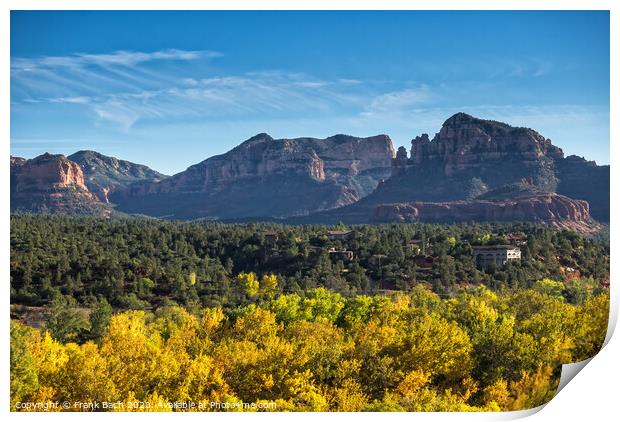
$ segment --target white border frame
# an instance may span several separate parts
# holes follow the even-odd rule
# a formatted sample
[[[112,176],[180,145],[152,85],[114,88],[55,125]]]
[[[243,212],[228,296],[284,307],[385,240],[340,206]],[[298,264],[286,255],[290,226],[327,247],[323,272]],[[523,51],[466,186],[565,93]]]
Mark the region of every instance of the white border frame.
[[[366,0],[323,0],[288,2],[280,0],[265,0],[258,2],[232,0],[222,3],[181,0],[174,1],[94,0],[87,3],[76,0],[59,0],[52,2],[41,0],[5,0],[1,3],[0,26],[0,76],[1,114],[0,129],[6,141],[3,145],[5,161],[10,153],[10,10],[165,10],[202,9],[225,10],[243,9],[260,10],[284,9],[291,10],[336,10],[351,9],[374,10],[555,10],[610,10],[611,43],[610,48],[610,156],[612,186],[617,186],[618,172],[616,165],[620,148],[611,141],[618,138],[618,121],[612,117],[618,115],[618,31],[620,6],[612,0],[566,0],[562,1],[542,0],[501,1],[471,0],[465,2],[456,0],[414,1],[405,2],[393,0],[377,2]],[[607,339],[608,343],[598,355],[589,362],[586,370],[581,372],[547,405],[530,411],[473,414],[461,413],[409,413],[381,414],[381,418],[400,420],[420,419],[427,420],[507,420],[531,415],[532,420],[611,420],[611,415],[617,418],[620,347],[618,339],[611,336],[617,320],[620,291],[615,285],[619,259],[617,247],[611,249],[611,303],[610,326]],[[9,166],[0,166],[0,174],[3,180],[0,201],[6,219],[2,227],[3,241],[0,245],[5,264],[1,267],[4,275],[3,320],[0,329],[2,341],[0,366],[5,377],[0,388],[0,410],[16,420],[44,417],[52,420],[82,418],[86,413],[31,413],[33,414],[9,412],[9,333],[9,312],[10,298],[8,292],[10,260],[9,237],[10,230],[8,217],[10,213]],[[157,418],[215,418],[225,420],[253,418],[267,420],[284,420],[291,416],[285,413],[220,413],[172,414],[150,413],[132,415],[138,420]],[[333,413],[302,413],[294,416],[303,420],[318,418],[336,420],[344,418],[373,419],[378,415],[370,413],[351,414]],[[611,215],[620,210],[617,196],[611,188]],[[618,245],[618,231],[611,224],[611,245]],[[91,413],[87,416],[97,419],[110,417],[110,413]]]

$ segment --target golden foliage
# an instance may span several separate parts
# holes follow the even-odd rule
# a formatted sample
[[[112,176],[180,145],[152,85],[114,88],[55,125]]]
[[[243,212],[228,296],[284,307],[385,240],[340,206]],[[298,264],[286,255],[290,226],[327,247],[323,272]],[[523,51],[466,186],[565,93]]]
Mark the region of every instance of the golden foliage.
[[[360,296],[349,299],[323,289],[316,289],[301,296],[294,294],[275,296],[277,278],[264,275],[260,282],[251,272],[239,278],[248,295],[261,295],[257,302],[227,313],[221,308],[203,309],[193,313],[179,307],[166,307],[153,312],[129,311],[114,314],[100,343],[63,344],[53,339],[49,333],[27,328],[14,321],[11,326],[11,376],[12,406],[18,401],[57,402],[115,402],[113,410],[152,411],[188,410],[403,411],[489,411],[527,409],[547,402],[556,392],[559,364],[591,357],[601,346],[606,333],[609,297],[605,294],[594,296],[581,305],[571,305],[546,292],[532,290],[498,294],[481,288],[444,300],[427,290],[416,288],[408,295],[400,294],[389,297]],[[175,408],[175,403],[203,403],[203,408]]]

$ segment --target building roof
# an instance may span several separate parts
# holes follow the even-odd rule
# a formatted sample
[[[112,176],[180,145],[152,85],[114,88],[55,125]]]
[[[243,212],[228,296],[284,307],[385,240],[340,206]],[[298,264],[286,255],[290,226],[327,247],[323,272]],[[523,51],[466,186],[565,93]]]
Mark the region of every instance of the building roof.
[[[505,249],[520,249],[516,246],[512,245],[473,245],[472,248],[481,250],[488,249],[500,250]]]
[[[331,230],[327,232],[330,235],[345,235],[350,234],[353,232],[350,230]]]

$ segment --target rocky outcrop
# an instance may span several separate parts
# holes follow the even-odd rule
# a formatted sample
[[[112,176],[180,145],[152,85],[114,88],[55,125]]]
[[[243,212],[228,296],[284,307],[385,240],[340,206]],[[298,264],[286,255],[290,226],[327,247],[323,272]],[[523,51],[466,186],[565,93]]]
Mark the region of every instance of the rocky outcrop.
[[[53,155],[46,153],[31,160],[26,160],[19,157],[11,157],[11,166],[13,170],[14,180],[12,186],[15,192],[46,189],[52,187],[57,188],[72,187],[88,191],[84,181],[83,172],[78,164],[61,155]]]
[[[576,200],[553,193],[545,193],[503,200],[485,200],[438,202],[416,202],[400,204],[388,204],[377,206],[372,215],[371,221],[379,223],[407,222],[412,223],[418,222],[431,223],[446,223],[476,221],[527,221],[552,223],[573,222],[580,222],[587,223],[592,221],[589,211],[589,206],[586,201]]]
[[[11,212],[40,212],[82,214],[105,216],[110,215],[110,209],[100,202],[96,196],[89,191],[85,183],[82,170],[78,164],[61,155],[53,155],[46,153],[30,160],[17,157],[11,157]]]
[[[68,159],[78,164],[81,168],[84,174],[84,182],[90,191],[96,194],[101,201],[109,203],[111,195],[119,189],[123,189],[136,182],[154,182],[162,180],[168,177],[143,165],[107,156],[94,151],[79,151],[67,157]]]
[[[406,147],[400,146],[397,151],[396,156],[392,161],[391,176],[396,176],[407,170],[408,160]]]
[[[29,160],[27,160],[21,157],[17,157],[11,156],[10,159],[11,172],[14,168],[16,169],[25,164]]]
[[[463,186],[465,192],[472,192],[471,198],[482,191],[471,188],[471,182],[479,181],[483,189],[493,189],[499,185],[492,180],[497,176],[501,183],[509,183],[518,178],[525,177],[532,179],[534,184],[547,191],[554,191],[572,198],[586,200],[590,203],[593,217],[602,221],[609,221],[610,172],[608,166],[599,166],[594,162],[575,156],[565,157],[561,149],[553,145],[551,141],[532,129],[510,126],[503,123],[478,119],[460,112],[447,120],[432,141],[424,136],[415,138],[412,142],[411,164],[426,167],[433,161],[439,162],[444,178],[449,179],[462,178],[469,181],[470,185]],[[513,180],[505,180],[507,176]]]
[[[430,219],[427,214],[432,210],[437,216],[437,220],[448,220],[518,219],[528,221],[554,218],[555,206],[565,204],[568,210],[572,206],[569,198],[588,201],[593,218],[609,221],[609,166],[598,166],[579,157],[570,156],[565,158],[561,149],[553,145],[551,141],[532,129],[512,126],[494,121],[479,119],[463,113],[458,113],[445,121],[440,131],[431,140],[426,133],[413,139],[410,157],[402,146],[392,161],[391,177],[378,185],[374,192],[352,205],[320,213],[305,219],[297,219],[295,223],[334,223],[341,221],[352,224],[368,223],[372,218],[399,221],[415,220],[420,209],[406,205],[384,205],[418,203],[426,213],[423,221]],[[573,214],[559,212],[559,216],[570,222]],[[544,205],[551,200],[550,208]],[[463,214],[462,219],[457,216],[459,212]],[[529,195],[527,201],[521,198]]]
[[[499,122],[475,118],[464,113],[458,113],[445,121],[440,130],[431,140],[426,133],[413,139],[410,158],[402,149],[392,164],[392,177],[366,200],[371,204],[418,201],[446,201],[472,199],[485,192],[526,178],[543,191],[555,192],[558,181],[555,171],[555,161],[563,159],[563,151],[533,129],[512,126]]]
[[[557,226],[588,225],[591,217],[604,221],[609,221],[610,168],[575,156],[564,157],[562,150],[536,131],[458,113],[445,121],[439,132],[431,140],[426,133],[413,139],[411,153],[401,146],[395,155],[390,137],[383,135],[366,138],[338,135],[323,139],[309,138],[275,139],[264,133],[256,135],[224,154],[209,158],[169,178],[146,167],[89,151],[81,151],[68,158],[46,154],[31,160],[11,156],[11,209],[37,209],[41,206],[69,210],[71,202],[84,210],[97,203],[94,192],[104,204],[111,203],[120,211],[166,218],[255,219],[270,217],[295,223],[367,223],[371,221],[489,221],[493,220],[550,221]]]
[[[442,161],[443,173],[448,178],[495,161],[517,161],[525,163],[536,163],[543,158],[563,158],[563,153],[561,149],[552,145],[551,141],[532,129],[520,127],[515,127],[499,122],[479,119],[464,113],[457,113],[445,121],[440,131],[431,141],[426,134],[412,140],[411,159],[414,165],[436,160]]]
[[[374,192],[353,205],[336,211],[344,218],[348,215],[355,215],[356,219],[382,204],[421,202],[443,202],[472,200],[490,191],[525,180],[539,192],[555,192],[572,198],[590,201],[594,217],[607,221],[609,213],[609,168],[572,157],[565,157],[561,149],[553,145],[551,141],[532,129],[511,126],[504,123],[476,118],[463,113],[458,113],[445,121],[438,133],[431,140],[426,133],[413,139],[410,157],[402,147],[392,163],[392,177],[380,184]]]
[[[189,168],[185,171],[156,183],[138,183],[114,197],[121,210],[158,216],[173,216],[179,218],[209,217],[214,218],[235,218],[261,216],[280,216],[300,215],[350,204],[371,193],[382,179],[389,177],[391,163],[394,153],[391,140],[384,135],[367,138],[338,135],[324,139],[309,138],[275,139],[263,133],[249,139],[227,153],[210,158]]]
[[[593,161],[588,161],[581,157],[572,155],[560,160],[556,160],[555,165],[558,181],[557,192],[572,198],[585,200],[590,203],[590,209],[592,217],[600,221],[608,222],[610,219],[610,165],[598,165]]]

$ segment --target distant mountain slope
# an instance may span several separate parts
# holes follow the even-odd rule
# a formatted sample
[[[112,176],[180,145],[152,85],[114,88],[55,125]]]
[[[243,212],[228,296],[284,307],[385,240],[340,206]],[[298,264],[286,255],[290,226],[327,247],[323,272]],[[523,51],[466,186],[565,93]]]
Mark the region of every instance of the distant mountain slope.
[[[275,139],[264,133],[256,135],[224,154],[209,158],[170,178],[144,166],[89,151],[80,151],[68,157],[46,154],[30,160],[11,156],[11,211],[62,212],[77,214],[110,215],[112,204],[115,211],[166,218],[189,219],[199,218],[242,221],[273,219],[295,223],[368,223],[374,221],[481,221],[514,219],[524,221],[574,222],[587,224],[592,218],[609,222],[610,168],[575,156],[564,157],[563,151],[535,130],[457,113],[446,120],[432,141],[426,133],[413,139],[410,153],[401,146],[395,155],[390,137],[382,135],[365,138],[337,135],[324,139],[309,138]]]
[[[373,191],[379,182],[390,175],[390,166],[394,153],[390,137],[383,135],[367,138],[360,138],[344,135],[337,135],[325,139],[303,138],[277,140],[263,133],[249,139],[225,154],[212,157],[190,167],[185,171],[159,182],[136,185],[114,198],[121,211],[179,218],[233,218],[301,215],[351,204]]]
[[[84,173],[85,183],[91,192],[95,193],[103,202],[109,202],[111,193],[120,188],[125,188],[131,184],[137,182],[153,182],[165,179],[167,176],[155,171],[144,165],[134,163],[101,154],[95,151],[82,150],[68,156],[68,159],[75,162],[80,165]]]
[[[562,160],[556,160],[555,164],[556,168],[556,173],[559,181],[557,192],[572,198],[585,200],[590,203],[590,210],[592,217],[600,221],[606,222],[610,221],[610,165],[598,165],[593,161],[588,161],[581,157],[571,155]]]
[[[398,151],[393,162],[392,177],[380,184],[373,193],[352,205],[321,214],[326,220],[339,221],[365,222],[373,213],[374,208],[380,205],[419,202],[442,202],[472,200],[488,192],[525,181],[532,189],[540,193],[555,192],[571,197],[588,201],[593,215],[603,221],[609,220],[609,166],[600,166],[572,156],[565,158],[561,149],[553,145],[550,140],[529,128],[513,127],[504,123],[479,119],[463,113],[458,113],[445,121],[439,133],[431,140],[426,133],[412,140],[411,156],[402,146]]]
[[[62,155],[53,155],[46,153],[29,160],[18,157],[11,157],[10,185],[11,197],[10,204],[12,212],[55,213],[102,216],[109,216],[111,212],[110,208],[100,202],[96,196],[89,190],[84,181],[83,173],[79,165]]]

